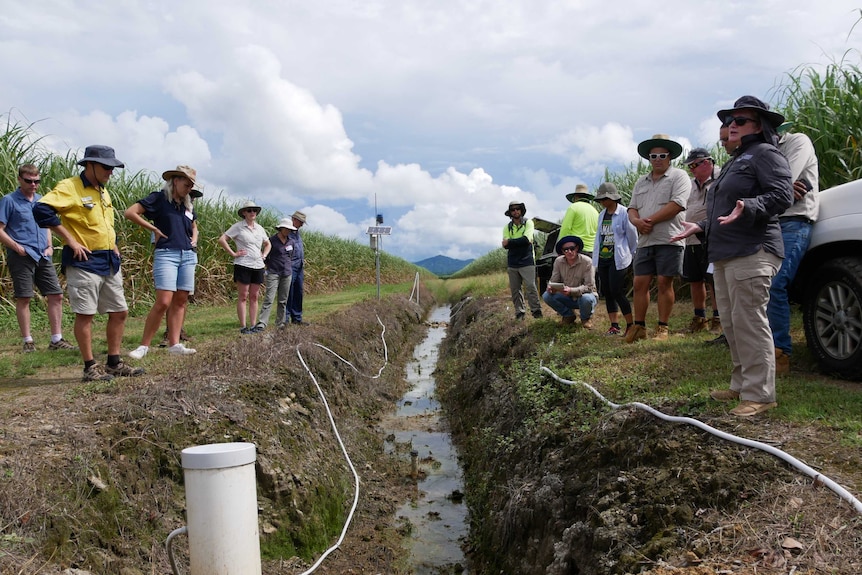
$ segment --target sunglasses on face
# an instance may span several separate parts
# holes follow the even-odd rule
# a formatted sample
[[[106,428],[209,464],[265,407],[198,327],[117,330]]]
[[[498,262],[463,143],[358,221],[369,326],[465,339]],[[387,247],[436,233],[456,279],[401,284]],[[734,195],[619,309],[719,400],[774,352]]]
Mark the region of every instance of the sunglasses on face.
[[[573,252],[577,251],[577,247],[573,246],[569,246],[571,247],[563,247],[562,250],[564,252]]]
[[[28,184],[32,184],[39,185],[41,181],[41,180],[37,178],[33,179],[30,178],[22,177],[21,180]]]
[[[747,123],[752,122],[758,125],[759,121],[757,120],[745,117],[737,117],[729,116],[724,119],[722,125],[727,127],[734,123],[740,127],[745,126]]]
[[[649,156],[650,160],[654,160],[658,159],[663,160],[669,157],[670,153],[650,153]]]
[[[702,164],[708,161],[709,160],[705,159],[689,164],[689,166],[688,166],[690,170],[694,170]]]

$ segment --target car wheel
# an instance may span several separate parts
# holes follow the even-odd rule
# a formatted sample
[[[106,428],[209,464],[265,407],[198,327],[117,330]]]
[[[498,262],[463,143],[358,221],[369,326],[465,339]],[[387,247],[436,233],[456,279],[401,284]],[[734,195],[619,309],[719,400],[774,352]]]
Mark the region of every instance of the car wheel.
[[[835,374],[845,379],[862,380],[862,259],[845,257],[828,262],[820,268],[806,291],[804,311],[804,327],[809,347],[818,360],[824,373]]]

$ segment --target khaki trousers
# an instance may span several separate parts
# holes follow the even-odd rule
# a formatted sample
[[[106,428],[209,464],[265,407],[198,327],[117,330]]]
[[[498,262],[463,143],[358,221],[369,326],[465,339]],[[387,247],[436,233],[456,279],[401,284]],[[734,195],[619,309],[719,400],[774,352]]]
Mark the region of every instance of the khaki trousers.
[[[534,265],[515,268],[507,268],[511,295],[516,314],[523,314],[526,312],[524,298],[521,289],[523,285],[531,312],[534,313],[542,311],[536,284],[536,269]]]
[[[766,312],[771,281],[781,264],[781,258],[761,250],[753,255],[723,260],[714,264],[715,293],[725,335],[731,352],[732,370],[730,389],[739,392],[741,400],[769,403],[776,401],[775,388],[775,353],[773,339]]]

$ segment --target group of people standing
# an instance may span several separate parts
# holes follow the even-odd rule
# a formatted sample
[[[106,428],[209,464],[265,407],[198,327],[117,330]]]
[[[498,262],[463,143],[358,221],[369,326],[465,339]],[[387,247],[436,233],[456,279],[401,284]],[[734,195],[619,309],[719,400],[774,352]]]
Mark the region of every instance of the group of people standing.
[[[674,279],[679,276],[690,283],[694,315],[686,331],[695,332],[707,329],[724,333],[713,342],[725,342],[730,348],[732,367],[730,388],[712,391],[711,396],[720,401],[740,400],[730,413],[745,418],[776,407],[775,374],[788,373],[791,350],[789,288],[809,243],[811,227],[819,215],[817,159],[809,137],[791,132],[785,118],[755,96],[742,96],[729,108],[716,113],[721,123],[720,139],[731,159],[719,169],[707,149],[693,148],[684,162],[691,175],[670,164],[683,153],[681,144],[660,133],[638,144],[638,154],[649,161],[651,170],[635,182],[628,207],[621,205],[621,196],[611,182],[602,183],[594,199],[604,207],[600,214],[588,203],[592,198],[585,186],[567,197],[572,203],[561,225],[552,275],[542,299],[560,315],[562,323],[574,323],[577,309],[583,326],[590,330],[597,297],[595,277],[599,278],[611,324],[607,335],[624,335],[628,344],[647,338],[646,320],[652,282],[656,280],[658,322],[652,337],[655,341],[669,338],[668,322],[675,302]],[[512,278],[533,278],[525,281],[528,300],[536,299],[535,268],[525,255],[515,262],[508,247],[510,285],[517,318],[524,315],[523,298],[514,292],[522,287]],[[630,265],[633,270],[633,306],[626,299],[625,279]],[[505,215],[523,217],[526,205],[512,201]],[[712,292],[712,317],[706,317],[707,290]],[[627,323],[624,333],[618,322],[621,311]],[[542,313],[539,307],[531,308],[535,317]]]
[[[0,199],[0,240],[6,248],[6,260],[13,282],[17,316],[25,354],[37,350],[31,331],[29,305],[37,287],[46,299],[51,335],[48,350],[79,350],[83,360],[83,381],[107,381],[119,376],[137,376],[144,373],[143,368],[130,365],[122,359],[121,344],[128,312],[115,227],[115,209],[106,187],[114,169],[125,167],[110,146],[88,145],[80,162],[81,174],[62,180],[44,196],[36,192],[41,181],[37,165],[25,164],[18,169],[18,189]],[[141,344],[127,355],[136,360],[146,356],[163,317],[167,320],[167,353],[188,356],[197,352],[180,341],[189,297],[194,293],[199,230],[193,200],[204,195],[197,185],[197,172],[187,165],[163,172],[164,186],[124,210],[125,218],[149,231],[154,245],[153,270],[156,299],[146,318]],[[234,259],[234,277],[239,293],[237,308],[242,334],[262,331],[268,323],[272,302],[278,297],[277,324],[302,323],[304,247],[298,231],[307,220],[300,210],[279,222],[277,233],[270,237],[255,220],[262,208],[249,201],[238,212],[242,220],[227,230],[218,241]],[[74,332],[77,347],[65,340],[62,333],[63,292],[53,261],[53,234],[62,238],[61,271],[65,276],[70,308],[75,315]],[[108,352],[104,366],[95,360],[92,341],[92,327],[95,314],[108,314],[106,333]],[[266,282],[266,297],[259,318],[257,311],[259,287]],[[231,250],[227,240],[233,240],[237,250]]]

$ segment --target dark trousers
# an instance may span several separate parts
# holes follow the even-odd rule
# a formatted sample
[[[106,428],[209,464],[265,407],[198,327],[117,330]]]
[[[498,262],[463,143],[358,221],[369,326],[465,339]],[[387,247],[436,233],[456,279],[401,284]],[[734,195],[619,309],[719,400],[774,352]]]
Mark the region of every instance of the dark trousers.
[[[290,321],[295,322],[302,322],[304,278],[304,269],[293,270],[293,273],[284,318],[286,323]]]

